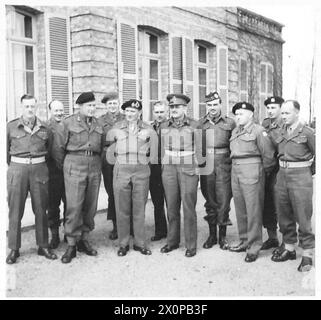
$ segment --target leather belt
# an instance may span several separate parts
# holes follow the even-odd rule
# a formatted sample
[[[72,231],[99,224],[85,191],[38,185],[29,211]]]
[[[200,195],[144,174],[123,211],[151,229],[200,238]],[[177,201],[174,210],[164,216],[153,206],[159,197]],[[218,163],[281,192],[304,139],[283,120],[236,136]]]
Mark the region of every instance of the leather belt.
[[[280,167],[285,168],[295,168],[310,167],[312,165],[312,161],[308,161],[292,162],[281,160],[279,160],[279,163]]]
[[[11,162],[23,164],[35,164],[44,163],[46,161],[45,156],[31,158],[25,158],[13,156],[11,156]]]
[[[165,154],[170,156],[177,157],[182,157],[195,155],[193,154],[196,152],[192,151],[177,151],[169,150],[165,150]]]
[[[99,155],[99,153],[97,152],[95,152],[91,150],[84,150],[82,151],[68,151],[67,154],[75,155],[86,156],[92,156]]]
[[[235,165],[242,164],[247,164],[260,163],[262,162],[261,157],[250,157],[248,158],[233,158],[232,160],[232,164],[237,164]]]
[[[230,152],[229,148],[207,148],[207,153],[210,154],[225,154]]]

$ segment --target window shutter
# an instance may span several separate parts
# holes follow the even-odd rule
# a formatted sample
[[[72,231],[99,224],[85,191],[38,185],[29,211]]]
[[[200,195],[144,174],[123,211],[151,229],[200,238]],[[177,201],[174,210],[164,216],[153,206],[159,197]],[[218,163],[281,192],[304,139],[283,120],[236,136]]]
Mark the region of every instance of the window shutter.
[[[182,48],[182,38],[180,37],[173,37],[171,40],[171,44],[172,64],[172,74],[171,78],[172,82],[172,92],[175,93],[183,93],[183,69]]]
[[[117,31],[118,35],[117,37],[118,59],[118,72],[119,90],[120,102],[122,103],[130,99],[137,99],[139,94],[138,90],[137,53],[137,26],[132,25],[126,22],[118,21],[117,26]]]
[[[222,100],[222,105],[223,113],[227,114],[229,112],[228,103],[228,48],[225,46],[217,46],[217,64],[218,62],[217,71],[217,77],[218,91]]]
[[[52,16],[47,14],[46,19],[46,54],[47,86],[47,97],[48,101],[56,99],[62,102],[64,106],[64,111],[66,115],[72,113],[72,96],[70,52],[70,24],[69,17],[63,16]]]
[[[247,101],[248,97],[247,90],[248,92],[247,84],[247,61],[243,59],[241,59],[240,62],[240,101]]]
[[[191,99],[188,105],[187,114],[188,116],[193,118],[195,115],[195,111],[193,91],[194,89],[194,69],[193,42],[191,39],[184,38],[183,41],[183,49],[182,53],[183,61],[183,92]]]

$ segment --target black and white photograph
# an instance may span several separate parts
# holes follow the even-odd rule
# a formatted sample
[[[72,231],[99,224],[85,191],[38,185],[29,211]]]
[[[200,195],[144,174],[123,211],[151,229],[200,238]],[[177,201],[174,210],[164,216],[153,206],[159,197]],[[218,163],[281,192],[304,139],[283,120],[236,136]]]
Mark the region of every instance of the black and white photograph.
[[[321,5],[314,1],[144,1],[8,1],[1,3],[2,30],[1,63],[2,126],[1,238],[3,299],[105,299],[109,300],[164,299],[316,299],[319,295],[317,275],[320,262],[318,251],[318,205],[316,173],[317,115],[321,100]],[[206,306],[191,305],[172,312],[206,315]],[[132,309],[123,305],[112,313],[120,315],[134,315]],[[161,311],[147,309],[136,315],[142,317]]]

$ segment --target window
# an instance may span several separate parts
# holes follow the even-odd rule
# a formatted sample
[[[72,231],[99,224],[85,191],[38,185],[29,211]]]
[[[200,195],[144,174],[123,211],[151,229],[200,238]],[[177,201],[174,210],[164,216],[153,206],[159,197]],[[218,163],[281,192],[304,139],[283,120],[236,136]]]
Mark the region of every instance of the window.
[[[7,18],[9,26],[7,30],[8,32],[7,52],[8,56],[8,68],[7,72],[8,76],[8,89],[7,98],[8,108],[7,108],[9,120],[18,116],[18,107],[20,104],[20,97],[26,93],[37,96],[35,76],[35,69],[36,45],[34,27],[34,19],[31,15],[13,10],[7,13]]]
[[[264,101],[268,98],[268,97],[273,95],[273,67],[271,64],[267,63],[261,63],[260,68],[260,105],[259,112],[258,116],[261,121],[265,117],[265,113]],[[262,113],[260,110],[264,110]]]
[[[208,48],[204,46],[197,44],[196,43],[197,55],[197,65],[198,87],[198,95],[199,113],[199,117],[203,117],[206,113],[206,109],[205,96],[207,94],[208,82]]]
[[[239,79],[240,98],[239,96],[240,101],[247,101],[248,99],[248,84],[247,65],[247,61],[244,59],[240,59],[240,75]]]
[[[142,111],[144,112],[143,117],[146,120],[151,120],[152,116],[152,104],[160,99],[160,54],[159,37],[156,35],[146,30],[140,29],[138,31],[138,69],[139,91],[139,99],[141,99],[144,106],[149,106],[149,108],[146,108]]]

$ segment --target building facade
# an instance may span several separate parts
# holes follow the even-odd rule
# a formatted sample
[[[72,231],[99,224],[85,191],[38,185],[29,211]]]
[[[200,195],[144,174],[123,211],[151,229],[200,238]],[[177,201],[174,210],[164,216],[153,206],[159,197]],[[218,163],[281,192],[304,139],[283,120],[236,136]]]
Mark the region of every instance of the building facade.
[[[66,113],[73,113],[76,109],[75,100],[82,91],[93,91],[97,97],[98,115],[104,112],[104,106],[99,102],[106,91],[117,90],[122,101],[132,98],[142,99],[143,105],[143,119],[151,120],[151,107],[153,102],[164,99],[169,92],[184,93],[191,97],[187,113],[196,119],[205,114],[204,98],[206,93],[217,90],[221,95],[225,112],[230,113],[233,105],[242,99],[253,103],[256,108],[256,117],[260,120],[265,117],[264,99],[271,94],[282,95],[282,25],[245,9],[237,7],[107,7],[10,6],[6,5],[7,31],[7,120],[17,117],[21,94],[28,92],[35,95],[39,103],[38,114],[41,118],[47,119],[47,105],[53,99],[60,99],[64,104]]]

